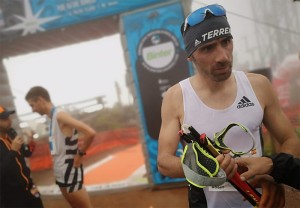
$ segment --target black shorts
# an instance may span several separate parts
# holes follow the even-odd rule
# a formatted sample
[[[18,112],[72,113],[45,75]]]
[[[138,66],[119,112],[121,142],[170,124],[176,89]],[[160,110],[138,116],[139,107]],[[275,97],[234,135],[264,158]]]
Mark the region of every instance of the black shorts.
[[[70,193],[75,192],[80,190],[84,187],[83,182],[79,182],[71,184],[66,184],[56,181],[56,184],[61,188],[66,188],[68,193]]]
[[[190,184],[189,183],[188,196],[189,204],[189,208],[207,208],[207,204],[206,199],[204,192],[202,188],[199,188]]]

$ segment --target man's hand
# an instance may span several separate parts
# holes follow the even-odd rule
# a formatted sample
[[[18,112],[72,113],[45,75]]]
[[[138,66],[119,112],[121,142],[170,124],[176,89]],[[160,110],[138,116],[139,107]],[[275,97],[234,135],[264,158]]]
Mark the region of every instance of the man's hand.
[[[224,170],[227,176],[227,179],[231,179],[234,175],[237,170],[237,166],[238,167],[234,159],[228,154],[221,154],[216,157],[216,158],[219,163],[221,169],[222,168]]]
[[[236,158],[236,162],[240,168],[244,168],[246,171],[240,174],[241,180],[247,181],[254,187],[262,187],[262,196],[259,205],[260,208],[284,207],[285,203],[285,196],[284,187],[280,184],[276,183],[272,177],[268,175],[264,175],[270,173],[272,169],[273,165],[272,159],[267,157],[246,157],[242,158]]]
[[[77,168],[80,167],[81,163],[82,165],[83,156],[81,156],[77,154],[76,154],[74,158],[73,167]]]
[[[242,158],[236,158],[236,162],[240,168],[245,168],[249,169],[240,174],[241,180],[246,181],[250,179],[256,175],[261,175],[268,174],[271,172],[273,165],[272,159],[267,157],[246,157]]]
[[[285,206],[285,195],[284,186],[275,182],[271,176],[267,175],[261,175],[253,178],[249,183],[254,187],[261,187],[262,189],[262,195],[261,199],[259,203],[259,208],[272,208],[277,207],[275,208],[280,208]]]
[[[15,151],[20,151],[20,149],[22,145],[24,142],[23,138],[19,137],[21,136],[16,136],[14,140],[13,139],[11,149]]]

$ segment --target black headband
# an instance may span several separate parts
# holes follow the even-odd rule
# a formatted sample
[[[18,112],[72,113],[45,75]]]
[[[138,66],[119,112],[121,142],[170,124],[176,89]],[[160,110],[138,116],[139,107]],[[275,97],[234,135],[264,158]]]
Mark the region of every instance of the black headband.
[[[192,26],[190,26],[184,33],[183,30],[183,23],[181,27],[181,32],[184,40],[185,48],[188,57],[190,57],[195,50],[199,47],[213,40],[225,37],[232,37],[229,23],[228,22],[226,16],[211,16],[207,18],[202,22],[196,25]]]

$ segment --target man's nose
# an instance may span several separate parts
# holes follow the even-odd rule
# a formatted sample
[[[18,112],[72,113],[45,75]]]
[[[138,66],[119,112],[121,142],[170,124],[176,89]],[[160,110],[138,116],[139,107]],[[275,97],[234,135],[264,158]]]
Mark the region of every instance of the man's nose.
[[[218,45],[217,48],[216,58],[216,62],[229,62],[230,60],[230,54],[228,50],[228,49],[225,48],[221,46],[223,45]]]

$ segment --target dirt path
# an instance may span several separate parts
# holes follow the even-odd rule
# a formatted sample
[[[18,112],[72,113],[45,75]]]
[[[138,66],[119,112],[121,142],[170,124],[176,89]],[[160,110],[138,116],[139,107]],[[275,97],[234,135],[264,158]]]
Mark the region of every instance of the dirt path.
[[[187,193],[187,187],[182,187],[180,188],[173,188],[158,190],[152,190],[148,188],[139,188],[119,190],[114,192],[108,193],[100,192],[102,193],[90,193],[90,197],[92,201],[94,208],[188,208]],[[43,196],[43,202],[45,208],[70,208],[66,201],[60,196]],[[286,208],[294,208],[298,207],[300,200],[300,193],[299,191],[286,186],[285,188],[286,202]]]
[[[188,208],[187,193],[187,188],[176,188],[160,190],[152,190],[148,188],[136,188],[128,191],[128,189],[116,192],[106,193],[90,193],[90,197],[92,201],[94,208]],[[70,207],[64,199],[60,196],[44,196],[42,197],[45,208],[68,208]]]

